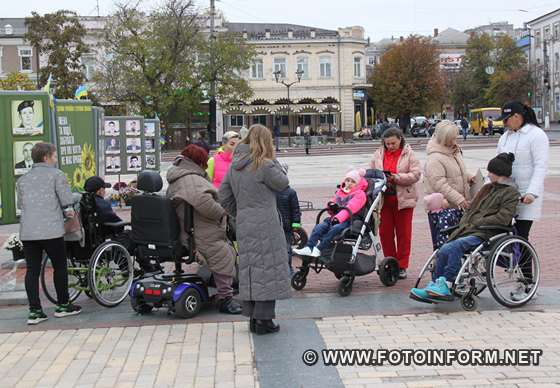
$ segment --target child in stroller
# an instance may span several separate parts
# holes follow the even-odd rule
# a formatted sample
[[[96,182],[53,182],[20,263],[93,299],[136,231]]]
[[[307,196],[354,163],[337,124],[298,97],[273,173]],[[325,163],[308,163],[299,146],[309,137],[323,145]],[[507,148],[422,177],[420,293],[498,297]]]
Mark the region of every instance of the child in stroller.
[[[365,191],[368,185],[367,181],[363,177],[366,171],[362,169],[352,169],[346,174],[343,182],[332,200],[327,205],[329,213],[332,217],[316,225],[313,230],[305,247],[292,250],[296,254],[302,256],[321,257],[321,253],[332,245],[331,241],[345,229],[349,227],[351,222],[350,218],[351,214],[343,208],[349,208],[352,214],[356,214],[365,206],[367,199]]]

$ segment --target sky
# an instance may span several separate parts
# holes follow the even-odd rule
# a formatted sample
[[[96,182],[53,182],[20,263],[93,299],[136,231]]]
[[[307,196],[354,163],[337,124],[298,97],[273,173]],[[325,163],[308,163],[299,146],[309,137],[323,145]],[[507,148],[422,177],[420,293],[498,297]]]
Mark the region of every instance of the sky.
[[[507,21],[521,28],[523,23],[557,9],[560,5],[560,1],[542,0],[470,0],[466,1],[448,0],[276,0],[216,0],[216,7],[223,11],[227,20],[233,22],[257,22],[301,24],[320,28],[333,29],[355,25],[363,26],[367,37],[374,41],[389,37],[407,36],[413,33],[427,35],[433,33],[433,29],[438,28],[440,32],[449,27],[461,30],[492,22]],[[101,15],[110,14],[114,9],[115,0],[29,0],[20,2],[4,0],[0,17],[24,17],[35,11],[41,14],[62,9],[74,10],[81,15],[97,15],[97,3]],[[143,0],[143,6],[148,8],[161,4],[162,0]],[[210,0],[194,0],[199,7],[208,7]]]

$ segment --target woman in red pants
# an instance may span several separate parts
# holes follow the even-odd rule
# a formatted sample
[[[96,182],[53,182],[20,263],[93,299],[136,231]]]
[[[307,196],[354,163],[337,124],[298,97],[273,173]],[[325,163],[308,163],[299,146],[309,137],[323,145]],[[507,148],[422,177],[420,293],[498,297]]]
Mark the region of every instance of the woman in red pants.
[[[420,163],[416,158],[412,149],[405,141],[403,133],[399,128],[391,127],[382,134],[382,146],[376,152],[371,162],[371,167],[377,169],[385,171],[388,177],[388,188],[384,195],[384,202],[381,212],[381,218],[379,232],[382,247],[385,257],[395,257],[399,263],[399,279],[405,279],[410,257],[412,230],[413,211],[416,205],[418,196],[416,186],[421,176],[421,170]]]

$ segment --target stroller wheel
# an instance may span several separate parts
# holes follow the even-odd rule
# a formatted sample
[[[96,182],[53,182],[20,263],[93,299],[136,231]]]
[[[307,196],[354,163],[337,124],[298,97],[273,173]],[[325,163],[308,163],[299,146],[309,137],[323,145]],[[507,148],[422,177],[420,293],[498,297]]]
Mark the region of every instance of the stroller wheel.
[[[337,290],[340,296],[344,297],[350,295],[352,291],[353,285],[353,277],[345,276],[343,276],[340,281],[339,285],[338,286],[338,290]]]
[[[302,271],[298,271],[292,276],[291,283],[292,287],[296,290],[301,290],[305,287],[306,283],[306,276]]]
[[[478,303],[474,297],[474,296],[467,294],[466,294],[462,296],[460,301],[461,305],[465,311],[475,311],[477,308]]]
[[[391,286],[395,285],[398,279],[399,273],[399,267],[398,262],[395,258],[391,257],[385,257],[381,262],[378,269],[378,273],[381,281],[385,286]]]

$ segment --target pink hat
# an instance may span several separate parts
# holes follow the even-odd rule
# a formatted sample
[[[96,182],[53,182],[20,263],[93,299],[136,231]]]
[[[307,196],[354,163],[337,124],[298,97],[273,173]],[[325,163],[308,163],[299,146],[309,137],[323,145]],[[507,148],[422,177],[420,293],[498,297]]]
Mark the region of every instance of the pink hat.
[[[425,206],[426,210],[432,212],[436,212],[442,210],[445,206],[444,207],[445,202],[443,194],[439,193],[431,193],[433,194],[426,195],[424,198]]]
[[[348,178],[352,179],[354,182],[359,183],[361,179],[365,174],[365,170],[362,168],[358,168],[360,169],[353,169],[347,172],[345,176],[345,179]]]

